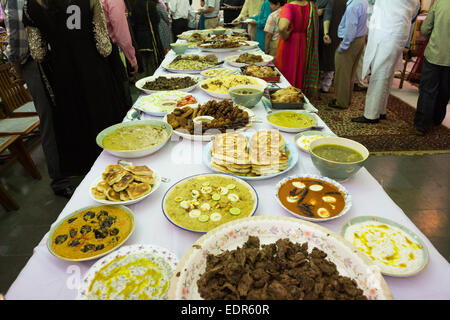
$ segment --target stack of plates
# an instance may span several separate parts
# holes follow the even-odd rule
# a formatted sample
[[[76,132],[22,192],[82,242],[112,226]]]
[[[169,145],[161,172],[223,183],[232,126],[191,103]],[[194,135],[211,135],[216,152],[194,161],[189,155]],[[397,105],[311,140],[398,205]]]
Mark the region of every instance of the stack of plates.
[[[260,130],[250,138],[250,160],[252,164],[252,173],[259,175],[270,175],[284,170],[288,168],[289,158],[285,151],[286,149],[286,144],[281,134],[278,132],[267,130]]]
[[[237,133],[226,133],[219,135],[214,139],[211,154],[212,155],[211,162],[211,167],[215,170],[219,172],[241,175],[245,175],[250,173],[252,167],[249,154],[247,148],[247,139],[244,135]]]

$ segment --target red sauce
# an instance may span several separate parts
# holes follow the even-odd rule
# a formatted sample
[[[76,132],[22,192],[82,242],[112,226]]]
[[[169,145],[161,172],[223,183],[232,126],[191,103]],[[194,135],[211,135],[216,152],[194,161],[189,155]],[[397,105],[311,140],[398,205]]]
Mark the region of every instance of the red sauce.
[[[311,178],[295,178],[285,182],[280,188],[278,192],[278,197],[285,208],[298,215],[316,219],[321,219],[333,217],[341,213],[345,206],[345,201],[343,193],[335,186],[327,182]],[[293,182],[305,184],[303,188],[297,187],[293,185]],[[322,186],[321,190],[311,190],[316,188],[320,189]],[[292,202],[288,201],[289,198]]]

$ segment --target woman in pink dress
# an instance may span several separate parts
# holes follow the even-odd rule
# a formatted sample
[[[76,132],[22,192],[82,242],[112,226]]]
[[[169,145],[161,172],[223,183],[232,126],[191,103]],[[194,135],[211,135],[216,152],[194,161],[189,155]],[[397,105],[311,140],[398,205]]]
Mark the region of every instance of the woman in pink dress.
[[[319,71],[318,54],[318,50],[319,30],[317,9],[315,5],[309,1],[293,1],[283,6],[280,16],[279,28],[280,38],[276,53],[275,62],[276,66],[290,83],[294,86],[302,90],[307,95],[314,97],[318,94]]]

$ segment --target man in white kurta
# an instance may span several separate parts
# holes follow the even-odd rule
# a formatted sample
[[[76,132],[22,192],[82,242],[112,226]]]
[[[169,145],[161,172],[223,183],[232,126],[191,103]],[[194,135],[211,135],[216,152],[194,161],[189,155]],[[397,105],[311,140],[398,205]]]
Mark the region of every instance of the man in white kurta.
[[[392,82],[396,68],[401,61],[401,56],[406,43],[408,40],[412,19],[420,4],[419,0],[376,0],[370,22],[369,27],[368,40],[364,57],[364,61],[362,73],[363,78],[371,73],[370,81],[365,104],[364,116],[353,118],[352,121],[362,123],[376,123],[381,119],[386,119],[386,108],[387,102],[390,92]]]

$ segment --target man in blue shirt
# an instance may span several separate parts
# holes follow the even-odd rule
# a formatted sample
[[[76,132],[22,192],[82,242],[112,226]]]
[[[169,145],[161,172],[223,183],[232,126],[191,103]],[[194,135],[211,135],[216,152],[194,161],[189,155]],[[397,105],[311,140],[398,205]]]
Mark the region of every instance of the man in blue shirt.
[[[353,91],[353,83],[355,78],[358,62],[364,48],[365,42],[365,36],[367,32],[368,6],[367,0],[349,0],[346,6],[346,10],[338,28],[338,37],[342,40],[335,54],[335,87],[336,99],[329,103],[328,107],[344,109],[350,107]]]

